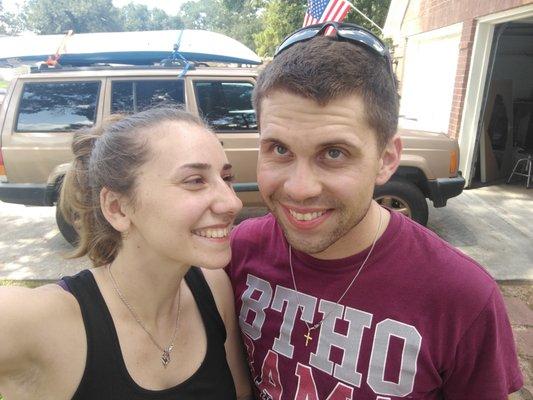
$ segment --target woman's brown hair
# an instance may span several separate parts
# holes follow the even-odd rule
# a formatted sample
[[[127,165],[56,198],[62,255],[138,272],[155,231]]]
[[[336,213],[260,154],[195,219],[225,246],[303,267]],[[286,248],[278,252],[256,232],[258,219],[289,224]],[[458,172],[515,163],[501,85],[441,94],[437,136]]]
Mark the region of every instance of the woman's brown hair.
[[[156,133],[157,127],[166,122],[178,122],[206,127],[202,120],[186,111],[176,107],[158,107],[128,116],[114,115],[104,122],[103,126],[87,130],[80,130],[74,134],[72,144],[74,159],[62,183],[59,206],[67,222],[74,226],[79,236],[76,248],[68,257],[75,258],[87,255],[96,267],[113,262],[122,245],[122,235],[112,227],[103,215],[100,204],[100,192],[104,187],[116,193],[127,196],[135,205],[135,193],[136,179],[139,170],[150,158],[150,135]]]

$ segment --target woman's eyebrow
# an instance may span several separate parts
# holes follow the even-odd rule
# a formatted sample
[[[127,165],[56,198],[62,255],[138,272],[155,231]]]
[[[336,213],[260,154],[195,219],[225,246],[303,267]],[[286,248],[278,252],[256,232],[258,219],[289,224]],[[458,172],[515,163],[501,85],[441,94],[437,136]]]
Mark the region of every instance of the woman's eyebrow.
[[[188,163],[190,164],[185,164],[180,167],[180,169],[192,169],[207,170],[211,168],[211,165],[207,163]]]
[[[188,163],[190,164],[185,164],[180,167],[180,169],[189,169],[208,170],[212,168],[211,164],[205,163]],[[222,170],[224,171],[232,169],[232,165],[228,163],[227,163],[223,165]]]

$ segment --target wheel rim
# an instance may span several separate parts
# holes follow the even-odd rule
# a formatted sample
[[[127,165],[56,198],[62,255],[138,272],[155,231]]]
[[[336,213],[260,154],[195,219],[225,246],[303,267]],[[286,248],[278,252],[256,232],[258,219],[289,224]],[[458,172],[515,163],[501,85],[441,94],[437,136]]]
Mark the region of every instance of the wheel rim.
[[[412,212],[410,208],[407,203],[402,199],[395,196],[385,195],[374,198],[378,203],[378,204],[382,205],[388,208],[401,213],[405,215],[410,218],[412,218]]]

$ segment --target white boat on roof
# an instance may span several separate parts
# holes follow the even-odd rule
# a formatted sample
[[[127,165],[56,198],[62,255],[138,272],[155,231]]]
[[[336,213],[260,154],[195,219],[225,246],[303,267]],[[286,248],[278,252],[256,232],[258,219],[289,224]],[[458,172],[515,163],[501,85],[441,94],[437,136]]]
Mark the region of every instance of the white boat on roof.
[[[186,30],[179,30],[87,33],[66,35],[44,35],[0,37],[0,66],[11,66],[44,62],[56,53],[60,55],[60,64],[74,66],[85,66],[98,63],[113,64],[148,65],[175,57],[181,58],[173,51],[176,47],[179,54],[188,61],[233,63],[246,64],[260,64],[261,60],[256,53],[243,44],[223,34],[202,30]]]

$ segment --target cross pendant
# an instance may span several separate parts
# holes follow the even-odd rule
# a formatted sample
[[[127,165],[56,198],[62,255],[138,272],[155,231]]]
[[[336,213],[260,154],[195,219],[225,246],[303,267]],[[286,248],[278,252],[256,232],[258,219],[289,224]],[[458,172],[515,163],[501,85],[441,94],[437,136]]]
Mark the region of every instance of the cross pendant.
[[[310,335],[311,329],[310,331],[309,327],[306,335],[304,335],[305,340],[306,338],[305,346],[307,347],[310,340],[312,340],[312,336]]]

